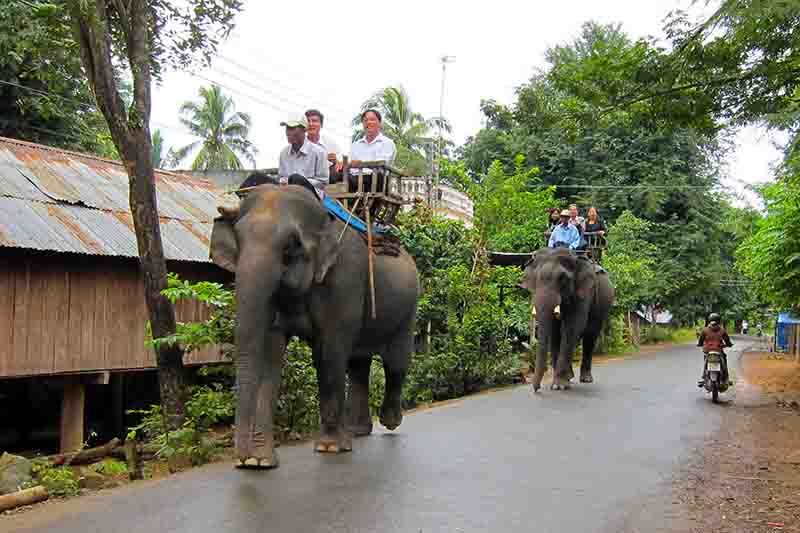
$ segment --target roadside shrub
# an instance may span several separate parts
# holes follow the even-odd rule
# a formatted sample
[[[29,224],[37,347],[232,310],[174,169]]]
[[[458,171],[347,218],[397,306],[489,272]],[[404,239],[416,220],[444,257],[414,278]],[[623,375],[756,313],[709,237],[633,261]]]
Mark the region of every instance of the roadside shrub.
[[[78,478],[73,471],[68,468],[62,467],[53,467],[47,463],[39,462],[34,462],[32,470],[33,477],[37,480],[39,484],[45,487],[51,496],[55,496],[68,497],[77,495],[79,491],[79,483]]]
[[[91,470],[100,474],[111,476],[117,476],[127,474],[128,472],[127,464],[125,462],[114,459],[106,459],[89,467]]]
[[[286,361],[282,373],[282,378],[274,420],[275,430],[281,438],[297,437],[307,434],[316,430],[319,423],[319,401],[316,371],[313,364],[311,349],[307,344],[295,338],[290,341],[287,347]]]

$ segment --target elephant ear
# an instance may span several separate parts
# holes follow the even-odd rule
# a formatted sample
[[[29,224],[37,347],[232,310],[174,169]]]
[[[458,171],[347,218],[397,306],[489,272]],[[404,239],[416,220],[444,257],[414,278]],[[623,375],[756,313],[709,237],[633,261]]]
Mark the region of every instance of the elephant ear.
[[[235,273],[239,254],[238,243],[234,229],[234,225],[239,213],[238,207],[232,208],[218,207],[218,210],[222,216],[215,218],[212,230],[210,246],[210,256],[213,262],[219,266],[231,272]]]
[[[318,245],[316,249],[314,261],[314,282],[320,284],[324,281],[330,269],[337,262],[340,249],[338,238],[337,226],[330,217],[319,235]]]

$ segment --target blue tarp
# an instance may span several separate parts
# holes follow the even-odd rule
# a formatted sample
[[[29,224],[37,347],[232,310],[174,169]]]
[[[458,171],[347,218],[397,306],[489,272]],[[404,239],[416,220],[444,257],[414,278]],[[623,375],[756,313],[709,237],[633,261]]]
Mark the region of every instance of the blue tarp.
[[[361,233],[366,233],[367,228],[365,222],[360,219],[355,215],[351,216],[350,212],[345,209],[342,205],[328,196],[325,196],[323,203],[327,210],[332,214],[347,224],[349,219],[349,225]],[[386,231],[373,224],[373,233],[383,233]]]
[[[788,350],[788,334],[789,326],[800,324],[800,317],[796,316],[791,316],[790,312],[782,312],[784,313],[779,313],[776,328],[775,338],[776,348],[779,350]]]

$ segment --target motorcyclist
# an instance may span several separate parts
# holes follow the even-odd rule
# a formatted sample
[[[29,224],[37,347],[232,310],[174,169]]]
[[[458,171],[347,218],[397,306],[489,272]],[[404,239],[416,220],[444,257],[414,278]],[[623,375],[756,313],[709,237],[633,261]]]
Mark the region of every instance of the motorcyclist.
[[[733,345],[724,327],[720,326],[721,318],[718,313],[711,313],[708,318],[708,325],[704,328],[699,337],[697,346],[702,347],[704,353],[717,352],[721,354],[722,382],[732,386],[728,370],[727,357],[724,351],[724,347],[732,347]],[[698,383],[699,388],[704,386],[706,369],[706,365],[704,362],[703,373]]]

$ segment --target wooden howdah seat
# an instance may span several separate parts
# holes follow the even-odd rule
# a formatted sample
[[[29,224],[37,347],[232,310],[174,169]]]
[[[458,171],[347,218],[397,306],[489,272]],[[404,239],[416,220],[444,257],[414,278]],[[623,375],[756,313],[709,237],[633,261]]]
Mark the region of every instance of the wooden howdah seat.
[[[402,180],[408,177],[405,173],[381,161],[365,161],[358,163],[352,163],[344,156],[343,160],[342,181],[329,184],[326,188],[326,194],[339,202],[350,212],[369,223],[370,221],[384,226],[391,226],[395,224],[396,218],[404,203],[401,193],[402,189]],[[352,181],[355,186],[351,186]]]

